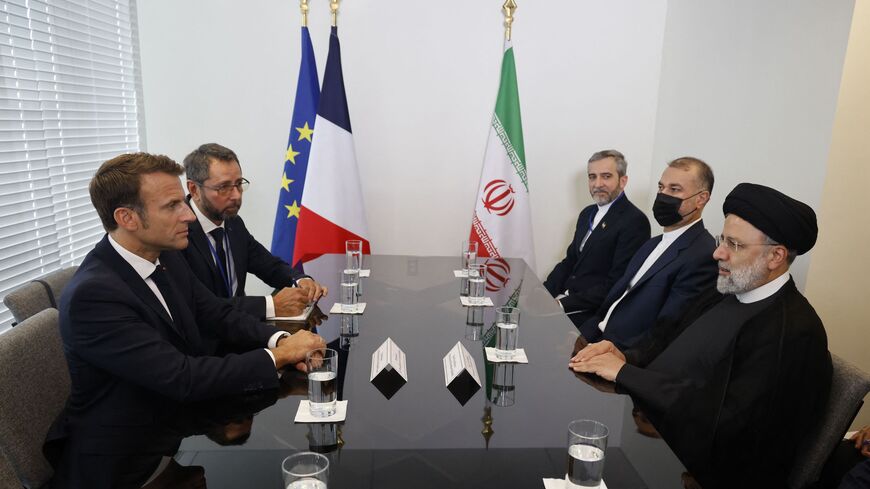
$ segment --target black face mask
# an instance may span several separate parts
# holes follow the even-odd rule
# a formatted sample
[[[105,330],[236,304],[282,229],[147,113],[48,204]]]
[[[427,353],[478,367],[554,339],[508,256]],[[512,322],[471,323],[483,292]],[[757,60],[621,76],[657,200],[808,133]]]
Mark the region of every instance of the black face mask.
[[[657,194],[653,207],[653,213],[656,220],[661,226],[666,227],[676,224],[683,218],[697,210],[697,207],[688,213],[683,215],[679,213],[679,209],[683,201],[693,197],[701,193],[702,190],[691,196],[682,199],[662,193]]]

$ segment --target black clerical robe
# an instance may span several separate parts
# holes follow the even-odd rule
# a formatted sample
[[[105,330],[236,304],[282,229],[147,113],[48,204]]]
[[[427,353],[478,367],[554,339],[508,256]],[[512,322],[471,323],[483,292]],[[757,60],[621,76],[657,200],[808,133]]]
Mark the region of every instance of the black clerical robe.
[[[621,369],[616,379],[617,386],[629,392],[683,462],[705,489],[724,487],[784,487],[795,455],[805,432],[822,417],[830,386],[832,367],[823,325],[812,307],[790,280],[779,291],[764,300],[743,305],[733,296],[727,297],[701,316],[643,369],[630,363]],[[629,362],[646,363],[630,351],[626,353]]]

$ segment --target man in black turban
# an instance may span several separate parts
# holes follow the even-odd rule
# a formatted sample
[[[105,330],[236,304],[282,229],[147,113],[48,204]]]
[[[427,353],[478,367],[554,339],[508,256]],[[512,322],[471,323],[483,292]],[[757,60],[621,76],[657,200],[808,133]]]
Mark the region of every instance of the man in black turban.
[[[824,327],[811,305],[797,289],[787,269],[796,256],[807,252],[814,244],[818,233],[815,214],[808,206],[766,186],[745,183],[737,186],[727,197],[723,207],[726,219],[713,256],[719,263],[718,290],[727,296],[719,303],[698,315],[666,349],[643,344],[622,353],[606,341],[588,346],[571,359],[569,366],[576,371],[598,374],[629,393],[704,488],[735,487],[786,488],[796,454],[802,450],[803,435],[822,420],[830,387],[832,367]]]

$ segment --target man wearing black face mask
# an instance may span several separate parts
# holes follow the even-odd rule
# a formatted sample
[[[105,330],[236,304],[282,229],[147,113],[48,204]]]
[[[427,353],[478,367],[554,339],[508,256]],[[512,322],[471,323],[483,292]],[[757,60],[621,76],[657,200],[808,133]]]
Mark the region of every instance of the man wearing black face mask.
[[[680,320],[691,306],[697,306],[697,302],[714,302],[720,298],[715,289],[718,266],[712,256],[716,241],[704,227],[701,215],[710,197],[714,181],[712,169],[699,158],[681,157],[669,163],[658,184],[659,191],[653,206],[653,214],[659,224],[663,226],[663,234],[647,241],[632,258],[624,274],[610,290],[604,302],[595,315],[580,325],[580,331],[588,341],[592,342],[608,339],[621,349],[630,347],[646,335],[651,335],[662,349],[677,336]]]

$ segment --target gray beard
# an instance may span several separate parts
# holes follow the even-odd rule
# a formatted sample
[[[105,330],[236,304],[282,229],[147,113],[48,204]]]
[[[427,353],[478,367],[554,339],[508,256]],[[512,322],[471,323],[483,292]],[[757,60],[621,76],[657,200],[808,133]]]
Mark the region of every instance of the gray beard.
[[[742,268],[730,270],[730,275],[726,276],[718,276],[717,281],[717,290],[723,294],[738,294],[747,292],[757,287],[765,277],[767,273],[765,256],[761,255],[752,263]]]

